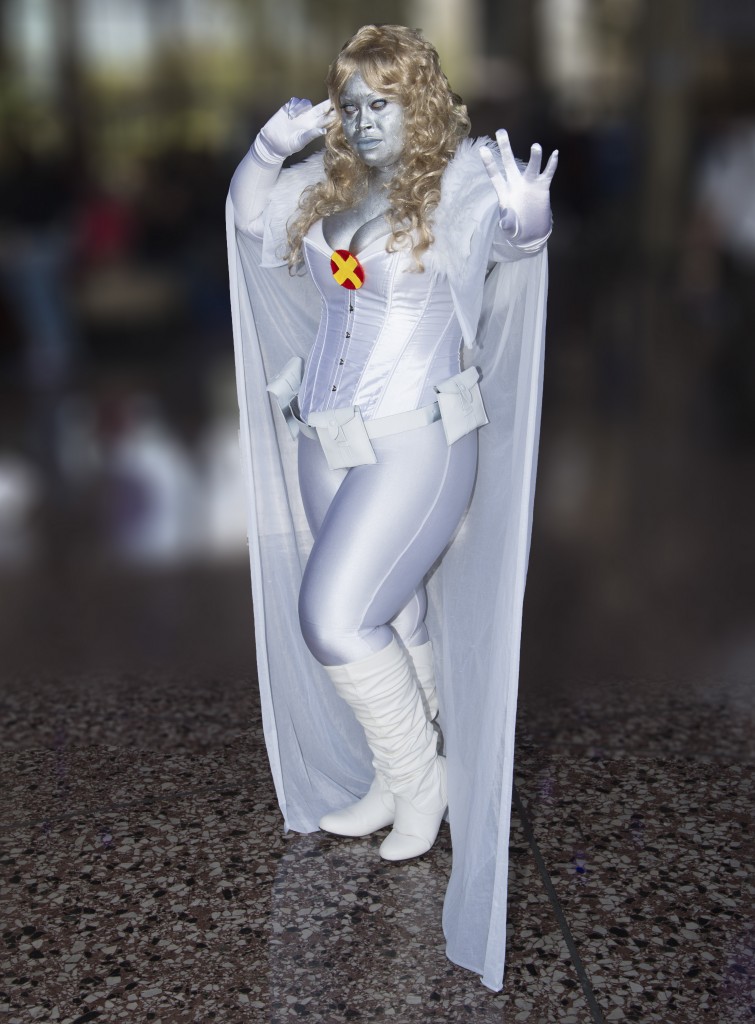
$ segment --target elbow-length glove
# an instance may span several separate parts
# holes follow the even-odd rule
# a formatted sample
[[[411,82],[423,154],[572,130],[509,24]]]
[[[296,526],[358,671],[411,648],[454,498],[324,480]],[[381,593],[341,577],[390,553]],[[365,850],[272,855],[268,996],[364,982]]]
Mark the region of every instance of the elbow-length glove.
[[[231,181],[230,192],[237,227],[258,236],[262,232],[261,216],[285,158],[297,152],[310,142],[325,132],[331,107],[330,100],[325,100],[315,106],[308,100],[293,97],[276,112],[259,132],[251,148],[237,168]]]
[[[532,145],[529,162],[522,172],[516,163],[507,132],[500,129],[496,134],[500,157],[501,168],[490,148],[481,148],[480,154],[497,195],[500,209],[500,227],[505,239],[518,249],[534,251],[544,243],[551,231],[552,221],[549,197],[549,187],[558,163],[558,151],[554,150],[541,173],[542,149],[538,143]]]
[[[313,107],[310,100],[293,97],[280,108],[261,129],[252,147],[252,153],[262,163],[268,165],[280,165],[285,158],[297,152],[320,135],[325,133],[331,107],[330,101],[326,99]]]

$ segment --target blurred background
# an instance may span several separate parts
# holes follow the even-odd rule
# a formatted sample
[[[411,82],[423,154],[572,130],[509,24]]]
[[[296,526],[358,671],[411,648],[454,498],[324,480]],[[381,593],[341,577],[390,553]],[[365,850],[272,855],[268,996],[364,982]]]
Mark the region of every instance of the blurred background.
[[[438,48],[450,81],[468,104],[476,136],[506,125],[519,156],[536,140],[562,153],[554,188],[548,347],[535,530],[525,614],[522,684],[524,693],[569,686],[578,678],[668,678],[683,695],[686,679],[709,680],[711,691],[751,679],[755,656],[753,452],[755,448],[755,5],[749,0],[371,0],[0,0],[0,638],[3,675],[140,672],[160,665],[212,673],[253,672],[253,642],[222,210],[230,174],[266,118],[291,94],[321,99],[326,67],[347,37],[366,20],[419,26]]]

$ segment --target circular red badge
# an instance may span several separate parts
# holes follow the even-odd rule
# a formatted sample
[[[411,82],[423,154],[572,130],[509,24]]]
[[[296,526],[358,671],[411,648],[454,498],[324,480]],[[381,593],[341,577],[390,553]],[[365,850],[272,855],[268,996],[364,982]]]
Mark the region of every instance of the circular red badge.
[[[335,250],[331,255],[331,270],[336,283],[347,289],[354,290],[359,288],[363,285],[365,278],[364,269],[356,256],[347,250]]]

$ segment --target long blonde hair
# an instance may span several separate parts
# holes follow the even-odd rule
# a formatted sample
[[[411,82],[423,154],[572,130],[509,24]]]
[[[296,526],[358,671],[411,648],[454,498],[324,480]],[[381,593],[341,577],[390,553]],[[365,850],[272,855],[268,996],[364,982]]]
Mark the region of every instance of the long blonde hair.
[[[349,39],[331,66],[325,83],[337,115],[326,132],[324,164],[327,179],[306,189],[299,202],[300,214],[288,228],[288,263],[293,269],[301,260],[302,239],[316,220],[353,207],[367,192],[368,170],[346,141],[341,124],[339,98],[352,75],[359,72],[370,87],[403,104],[405,112],[405,148],[397,174],[390,183],[388,220],[391,232],[387,250],[411,247],[418,271],[423,269],[421,257],[433,241],[428,218],[440,200],[440,177],[461,140],[469,134],[470,124],[465,105],[451,90],[434,47],[415,30],[395,25],[366,25]]]

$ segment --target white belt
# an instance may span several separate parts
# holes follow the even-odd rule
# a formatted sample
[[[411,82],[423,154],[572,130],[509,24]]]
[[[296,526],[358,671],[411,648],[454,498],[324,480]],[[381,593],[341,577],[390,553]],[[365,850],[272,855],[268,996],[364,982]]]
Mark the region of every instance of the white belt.
[[[418,409],[365,421],[364,426],[367,436],[371,439],[384,437],[411,430],[428,425],[440,419],[441,414],[438,401]],[[293,414],[299,425],[299,429],[304,436],[316,440],[318,436],[316,429],[303,421],[299,415],[298,404],[295,399],[291,405]]]
[[[297,396],[302,376],[303,360],[294,356],[267,388],[277,403],[293,437],[301,433],[308,438],[318,439],[331,469],[349,468],[378,462],[371,440],[413,430],[441,420],[448,445],[488,422],[479,389],[479,369],[473,366],[434,386],[439,397],[436,402],[418,409],[364,421],[359,406],[337,408],[312,412],[306,424],[300,417]]]

